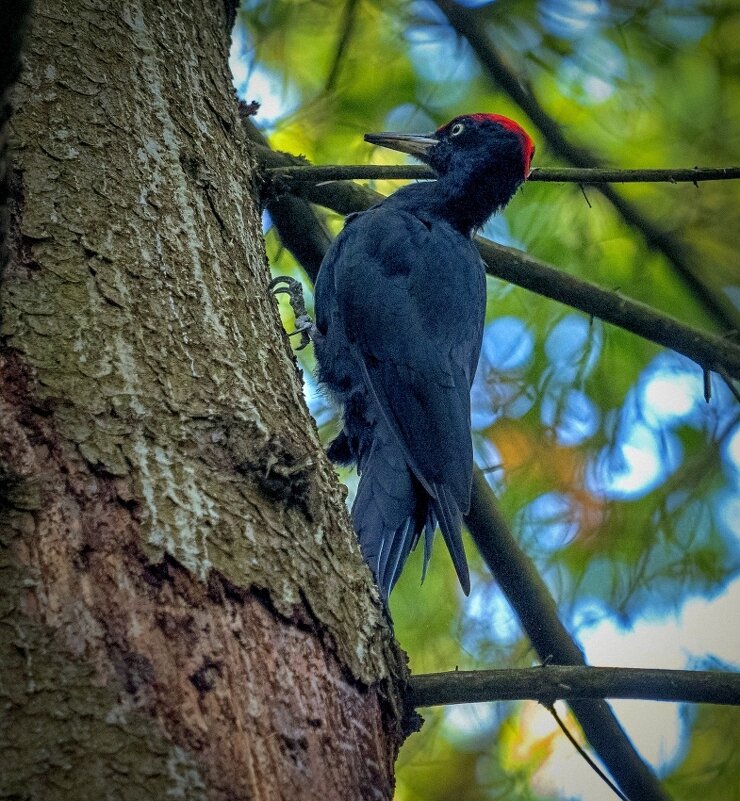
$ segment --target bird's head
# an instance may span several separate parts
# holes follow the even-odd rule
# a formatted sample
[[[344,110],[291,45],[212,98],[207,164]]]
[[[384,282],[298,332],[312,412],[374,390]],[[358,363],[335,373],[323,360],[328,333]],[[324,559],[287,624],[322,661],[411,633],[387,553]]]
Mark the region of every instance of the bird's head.
[[[412,134],[390,133],[366,134],[365,141],[410,154],[426,163],[441,176],[452,174],[468,175],[472,172],[480,174],[503,173],[509,175],[520,183],[528,178],[535,149],[532,139],[518,123],[502,115],[477,113],[457,117],[430,134]]]
[[[433,190],[414,190],[414,196],[466,234],[481,226],[497,210],[505,206],[529,175],[535,149],[533,141],[519,124],[505,116],[483,113],[458,116],[432,133],[420,135],[393,133],[365,134],[366,141],[410,154],[428,164],[440,176]]]

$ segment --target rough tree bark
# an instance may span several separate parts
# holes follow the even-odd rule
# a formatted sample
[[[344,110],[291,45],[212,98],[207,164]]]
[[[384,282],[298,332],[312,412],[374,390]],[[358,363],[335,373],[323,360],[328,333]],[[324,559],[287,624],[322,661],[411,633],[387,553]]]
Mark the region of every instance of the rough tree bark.
[[[252,177],[254,166],[239,120],[226,64],[230,9],[217,0],[38,1],[34,8],[11,127],[15,158],[11,181],[10,261],[0,280],[0,766],[0,798],[45,799],[385,799],[392,795],[394,757],[401,740],[398,688],[404,671],[350,529],[341,493],[302,400],[301,382],[271,296]]]

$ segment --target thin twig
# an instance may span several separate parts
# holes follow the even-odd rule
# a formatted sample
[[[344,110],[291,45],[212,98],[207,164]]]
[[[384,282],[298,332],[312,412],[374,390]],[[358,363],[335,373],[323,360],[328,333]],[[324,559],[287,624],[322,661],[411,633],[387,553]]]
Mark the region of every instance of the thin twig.
[[[566,726],[553,705],[548,705],[547,708],[550,713],[565,736],[581,756],[587,763],[617,796],[622,801],[630,801],[602,770],[585,750],[577,741]]]
[[[591,185],[603,183],[633,183],[656,182],[677,184],[740,179],[740,167],[708,168],[652,169],[558,168],[541,168],[532,170],[527,182],[572,183]],[[265,171],[269,179],[289,181],[293,184],[316,183],[332,181],[360,179],[372,180],[407,179],[435,179],[436,175],[431,168],[421,165],[328,165],[324,166],[300,165],[296,166],[271,168]]]
[[[535,668],[464,671],[414,675],[409,682],[410,700],[414,707],[511,700],[537,700],[547,705],[557,700],[619,698],[674,702],[704,703],[740,706],[740,673],[724,672],[551,665]]]

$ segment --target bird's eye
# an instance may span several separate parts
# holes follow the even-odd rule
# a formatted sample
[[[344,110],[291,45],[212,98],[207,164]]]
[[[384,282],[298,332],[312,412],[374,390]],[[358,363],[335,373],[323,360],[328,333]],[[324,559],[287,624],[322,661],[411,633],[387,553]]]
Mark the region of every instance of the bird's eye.
[[[452,126],[450,132],[450,136],[454,137],[460,135],[464,131],[465,127],[463,124],[459,122]]]

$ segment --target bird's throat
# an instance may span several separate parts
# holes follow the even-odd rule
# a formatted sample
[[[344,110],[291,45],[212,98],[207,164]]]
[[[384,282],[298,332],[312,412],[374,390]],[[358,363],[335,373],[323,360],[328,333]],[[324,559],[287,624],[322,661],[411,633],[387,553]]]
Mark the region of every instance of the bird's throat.
[[[460,231],[467,234],[480,227],[498,210],[504,207],[511,199],[523,181],[522,174],[508,173],[498,170],[494,172],[478,172],[462,179],[459,174],[441,176],[436,183],[436,195],[442,207],[442,213]]]

